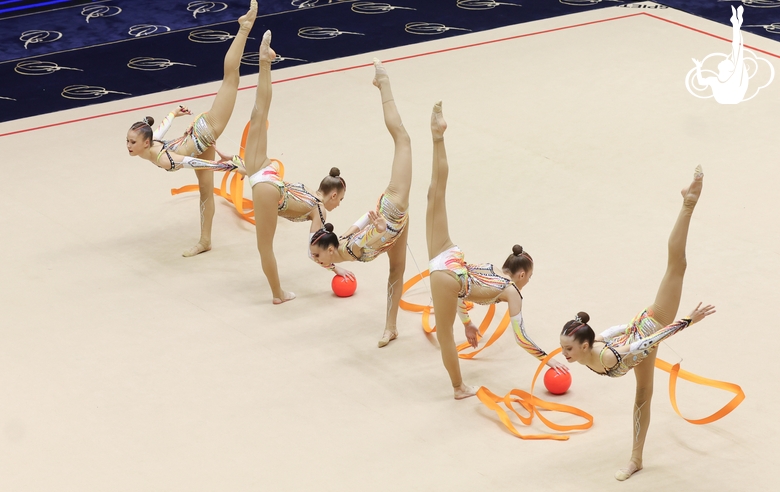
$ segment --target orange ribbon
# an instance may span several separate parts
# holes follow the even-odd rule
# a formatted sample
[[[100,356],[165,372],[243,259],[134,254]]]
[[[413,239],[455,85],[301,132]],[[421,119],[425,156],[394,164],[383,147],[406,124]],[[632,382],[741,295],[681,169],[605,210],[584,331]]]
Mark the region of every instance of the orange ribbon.
[[[484,386],[479,388],[476,395],[484,405],[497,413],[499,418],[506,428],[515,436],[525,440],[568,440],[570,436],[563,434],[537,434],[529,435],[520,433],[512,423],[508,414],[498,403],[502,403],[518,417],[523,424],[531,425],[535,414],[545,425],[553,430],[566,432],[589,429],[593,424],[593,416],[573,406],[546,401],[533,395],[534,387],[539,376],[546,364],[552,357],[561,352],[561,348],[557,348],[543,359],[537,369],[532,381],[530,393],[517,389],[513,389],[502,398],[496,395]],[[583,424],[565,425],[557,424],[544,417],[540,412],[538,408],[576,415],[586,420]],[[529,416],[523,416],[514,408],[513,403],[519,404],[528,412]]]
[[[714,380],[702,377],[681,369],[679,362],[673,365],[660,359],[656,359],[655,363],[655,367],[670,373],[669,388],[669,394],[672,407],[679,416],[690,423],[698,425],[707,424],[718,420],[733,411],[745,398],[745,394],[741,387],[733,383]],[[678,407],[676,397],[676,386],[678,377],[693,383],[716,388],[736,394],[729,402],[720,409],[711,415],[701,419],[689,419],[683,416]]]
[[[220,188],[213,188],[214,194],[220,196],[233,204],[240,217],[250,223],[255,224],[253,205],[252,200],[243,197],[243,181],[244,177],[233,171],[224,173]],[[247,123],[243,132],[239,152],[239,156],[244,160],[246,144],[250,123]],[[199,191],[199,185],[188,185],[175,189],[171,189],[171,194],[175,195],[183,193]],[[280,179],[283,179],[284,173],[284,166],[279,160],[273,159],[269,159],[273,162],[277,163],[279,167],[279,173]],[[229,185],[227,179],[232,176]]]

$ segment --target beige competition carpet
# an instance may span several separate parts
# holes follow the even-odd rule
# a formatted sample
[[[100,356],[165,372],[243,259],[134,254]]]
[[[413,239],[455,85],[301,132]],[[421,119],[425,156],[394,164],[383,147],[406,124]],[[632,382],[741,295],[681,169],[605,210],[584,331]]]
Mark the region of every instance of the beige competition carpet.
[[[691,224],[681,316],[701,301],[717,305],[718,314],[665,342],[658,355],[700,375],[741,385],[747,397],[735,411],[711,425],[690,425],[674,413],[669,402],[666,373],[658,371],[644,470],[622,484],[612,477],[630,458],[634,378],[601,379],[582,366],[572,366],[573,384],[568,394],[554,398],[538,387],[538,396],[578,407],[594,415],[594,426],[564,442],[520,440],[510,435],[476,398],[455,402],[434,338],[423,335],[419,314],[399,313],[400,338],[380,351],[388,260],[345,265],[356,273],[360,287],[352,298],[338,299],[330,291],[331,274],[306,259],[308,226],[279,220],[275,249],[284,286],[298,294],[297,300],[275,307],[260,267],[253,230],[222,198],[217,201],[212,251],[189,259],[180,255],[199,238],[197,194],[171,196],[170,189],[196,182],[192,171],[167,173],[126,153],[124,138],[129,125],[148,114],[160,119],[181,99],[196,113],[208,108],[217,83],[0,124],[4,176],[0,184],[0,312],[0,489],[7,491],[491,491],[542,490],[720,491],[775,490],[778,452],[777,278],[780,274],[776,118],[780,111],[780,83],[775,82],[750,101],[729,107],[689,95],[684,80],[694,58],[729,50],[730,28],[669,9],[638,16],[634,9],[612,8],[274,72],[269,154],[285,163],[287,179],[315,187],[331,166],[338,166],[348,184],[346,199],[328,218],[342,231],[374,203],[388,181],[393,144],[384,126],[370,62],[374,55],[385,61],[398,106],[413,142],[414,165],[407,279],[427,266],[423,216],[431,166],[429,119],[432,103],[443,99],[450,170],[448,203],[451,235],[470,261],[502,264],[514,243],[522,244],[536,260],[533,280],[524,290],[524,315],[530,336],[548,351],[556,347],[561,326],[579,310],[587,311],[596,330],[627,322],[653,299],[665,267],[667,239],[696,164],[704,166],[705,188]],[[507,334],[475,360],[460,363],[467,382],[504,394],[513,388],[528,389],[536,364]],[[733,395],[681,382],[677,390],[681,410],[688,418],[702,418],[724,405]],[[234,153],[254,102],[253,77],[245,77],[231,123],[218,146]],[[745,41],[774,63],[780,45],[745,33]],[[425,303],[427,292],[422,283],[408,298]],[[578,420],[555,413],[550,418],[567,424]],[[182,131],[187,122],[178,119],[171,134]],[[547,432],[538,421],[526,433]]]

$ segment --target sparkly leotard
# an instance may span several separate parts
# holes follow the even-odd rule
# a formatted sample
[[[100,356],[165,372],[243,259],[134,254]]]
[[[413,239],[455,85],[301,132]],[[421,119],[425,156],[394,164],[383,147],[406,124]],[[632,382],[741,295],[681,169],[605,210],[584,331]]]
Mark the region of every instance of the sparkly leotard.
[[[463,253],[456,245],[438,255],[429,261],[429,272],[442,271],[448,271],[454,274],[460,282],[458,314],[464,324],[469,320],[465,300],[484,305],[499,303],[498,297],[510,284],[516,290],[522,301],[523,297],[515,283],[510,280],[495,273],[493,265],[489,263],[474,265],[466,263]],[[548,354],[528,336],[521,312],[510,318],[512,323],[516,343],[522,348],[539,360],[543,360]],[[475,286],[491,289],[496,292],[495,296],[486,301],[482,301],[470,298],[471,289]]]
[[[612,367],[607,369],[602,360],[606,372],[600,372],[588,367],[598,374],[613,377],[619,377],[624,375],[650,355],[660,342],[689,326],[691,322],[689,318],[684,318],[664,327],[652,317],[648,310],[644,310],[633,319],[631,323],[610,328],[600,335],[604,340],[604,346],[600,353],[600,362],[606,350],[610,350],[615,356],[618,362]],[[629,345],[630,351],[625,354],[620,354],[616,348]]]
[[[259,183],[269,183],[277,187],[280,194],[280,198],[278,208],[279,215],[288,220],[295,222],[301,222],[309,220],[309,212],[316,207],[319,213],[322,223],[325,223],[321,208],[321,200],[306,189],[302,183],[288,183],[283,181],[279,175],[277,169],[270,164],[248,178],[252,188]],[[299,217],[286,217],[281,214],[288,209],[291,200],[302,203],[310,209]]]
[[[455,274],[461,285],[458,297],[462,299],[468,299],[471,289],[474,285],[496,290],[496,296],[488,301],[472,301],[484,305],[496,303],[501,293],[510,284],[518,289],[510,280],[495,273],[493,265],[489,263],[474,265],[466,263],[463,252],[455,245],[429,261],[429,272],[440,271],[449,271]]]
[[[387,229],[383,232],[378,232],[373,224],[369,224],[357,232],[343,238],[345,241],[340,242],[339,250],[345,252],[357,261],[366,262],[371,261],[392,247],[407,225],[408,216],[406,211],[402,211],[388,198],[383,193],[378,202],[376,212],[387,221]],[[381,236],[381,244],[377,247],[370,246],[368,243],[377,236]],[[352,250],[353,245],[361,248],[361,253],[358,257]]]
[[[192,141],[195,148],[195,152],[191,153],[189,157],[194,157],[201,154],[210,147],[214,145],[216,141],[211,130],[208,125],[205,113],[199,114],[182,136],[172,140],[164,141],[162,138],[169,128],[175,114],[170,113],[161,123],[155,131],[153,139],[164,144],[160,156],[164,150],[176,151],[188,141]]]

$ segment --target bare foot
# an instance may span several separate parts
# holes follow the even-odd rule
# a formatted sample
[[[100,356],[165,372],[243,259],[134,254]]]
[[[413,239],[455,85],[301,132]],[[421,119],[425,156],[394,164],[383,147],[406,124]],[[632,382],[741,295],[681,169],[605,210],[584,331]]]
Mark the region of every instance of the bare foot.
[[[442,110],[442,102],[440,101],[434,105],[431,118],[431,128],[432,136],[434,141],[438,141],[443,140],[443,135],[446,130],[447,125],[443,117]]]
[[[703,175],[702,167],[699,165],[695,168],[694,179],[689,186],[681,191],[681,193],[684,198],[684,202],[694,205],[696,204],[701,194],[703,183]]]
[[[182,253],[182,257],[191,257],[211,250],[211,244],[200,241],[195,245]]]
[[[477,391],[476,387],[469,386],[463,383],[458,387],[454,388],[454,397],[456,400],[460,400],[471,397],[476,395]]]
[[[391,330],[385,329],[381,339],[378,342],[378,347],[381,348],[387,346],[391,341],[396,339],[398,335],[397,330]]]
[[[255,21],[257,14],[258,9],[258,5],[257,0],[251,0],[250,5],[249,11],[238,19],[238,23],[243,27],[247,27],[251,29]]]
[[[266,30],[263,36],[259,50],[259,60],[262,62],[272,62],[276,59],[276,54],[274,50],[270,46],[272,35],[271,30]]]
[[[373,85],[379,88],[382,83],[389,80],[389,78],[386,69],[382,66],[381,61],[374,57],[373,62],[375,69],[375,76],[373,80]]]
[[[637,465],[634,461],[630,461],[627,469],[619,469],[615,474],[615,478],[619,481],[624,481],[631,477],[635,473],[642,469],[643,466]]]
[[[292,292],[286,292],[284,295],[284,299],[278,298],[273,298],[273,301],[272,301],[274,305],[278,305],[292,300],[296,298],[296,295]]]

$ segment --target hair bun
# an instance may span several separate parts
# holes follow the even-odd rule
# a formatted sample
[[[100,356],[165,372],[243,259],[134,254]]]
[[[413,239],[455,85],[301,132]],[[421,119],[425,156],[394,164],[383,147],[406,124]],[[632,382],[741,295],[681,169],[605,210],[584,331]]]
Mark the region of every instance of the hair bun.
[[[146,124],[150,126],[152,126],[154,123],[154,118],[150,116],[146,116],[142,121]]]
[[[582,323],[586,324],[588,323],[590,319],[589,315],[585,312],[579,312],[578,311],[577,316]]]
[[[329,173],[329,176],[334,177],[339,177],[340,175],[340,170],[336,167],[332,167]]]
[[[516,256],[522,255],[524,251],[522,246],[518,245],[514,245],[512,249],[513,254]]]
[[[324,228],[327,232],[332,233],[334,229],[334,226],[330,223],[326,223],[324,226]]]

